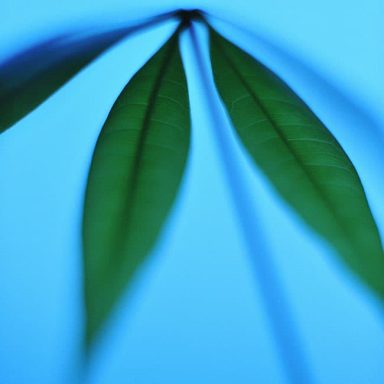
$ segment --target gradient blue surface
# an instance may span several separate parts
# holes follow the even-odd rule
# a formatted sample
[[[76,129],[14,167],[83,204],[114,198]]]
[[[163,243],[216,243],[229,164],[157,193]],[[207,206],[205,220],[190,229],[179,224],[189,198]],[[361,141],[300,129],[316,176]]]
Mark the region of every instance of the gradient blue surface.
[[[172,384],[177,383],[285,383],[272,336],[242,237],[212,133],[212,119],[204,101],[204,87],[199,83],[188,37],[183,35],[182,46],[190,86],[193,121],[192,150],[183,187],[164,234],[149,262],[137,277],[135,288],[128,292],[95,353],[86,379],[88,383]],[[0,384],[46,383],[75,383],[78,363],[83,311],[81,300],[81,210],[87,170],[97,135],[115,98],[124,85],[173,30],[174,23],[136,35],[109,51],[30,115],[0,137],[0,364]],[[127,21],[170,8],[201,7],[245,27],[253,33],[235,30],[216,20],[217,27],[284,77],[321,117],[340,141],[359,171],[380,230],[384,235],[384,109],[384,79],[380,72],[384,65],[384,53],[381,47],[383,3],[377,0],[351,2],[345,1],[251,1],[144,1],[138,7],[119,0],[95,1],[1,0],[0,61],[27,44],[57,31],[91,25]],[[306,228],[274,192],[260,173],[252,165],[233,136],[234,146],[245,178],[254,195],[254,203],[267,242],[296,318],[318,384],[378,384],[384,381],[384,317],[375,299],[337,260],[324,242]]]

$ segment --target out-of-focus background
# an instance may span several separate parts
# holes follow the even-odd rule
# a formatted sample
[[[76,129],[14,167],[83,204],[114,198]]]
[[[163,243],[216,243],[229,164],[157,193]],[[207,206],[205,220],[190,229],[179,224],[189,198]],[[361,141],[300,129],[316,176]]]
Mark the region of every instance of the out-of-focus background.
[[[191,46],[187,36],[183,36],[182,47],[190,85],[193,131],[191,154],[183,186],[165,231],[150,260],[140,272],[133,287],[122,300],[93,356],[86,381],[93,384],[130,383],[138,384],[286,383],[249,259],[258,255],[247,255],[212,134],[212,120],[191,57]],[[83,316],[81,278],[81,210],[87,170],[97,135],[115,98],[129,79],[172,32],[174,22],[135,35],[109,51],[70,82],[40,107],[0,137],[0,384],[61,384],[73,382],[78,365]],[[92,26],[122,24],[159,12],[182,7],[201,8],[241,26],[250,32],[235,30],[216,19],[217,28],[273,68],[304,98],[337,137],[358,169],[382,235],[384,231],[384,108],[384,51],[382,47],[384,3],[380,0],[346,1],[212,0],[208,1],[142,0],[139,5],[120,0],[67,1],[29,0],[2,0],[0,6],[0,62],[29,44],[63,31]],[[269,248],[296,319],[317,383],[380,384],[384,379],[384,317],[375,298],[337,260],[331,249],[307,228],[278,197],[263,177],[237,147],[240,166],[255,199],[254,204]]]

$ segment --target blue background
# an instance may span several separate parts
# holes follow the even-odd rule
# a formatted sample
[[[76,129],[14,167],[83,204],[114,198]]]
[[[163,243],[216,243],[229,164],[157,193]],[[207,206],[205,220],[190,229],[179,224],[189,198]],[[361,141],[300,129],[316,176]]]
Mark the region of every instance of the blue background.
[[[94,355],[87,377],[89,383],[171,384],[176,383],[285,383],[268,322],[260,298],[260,290],[253,274],[249,257],[244,246],[239,225],[212,134],[212,116],[206,106],[204,87],[198,81],[189,38],[185,35],[181,41],[190,86],[193,127],[192,148],[184,184],[165,231],[149,262],[137,277],[134,287],[123,299]],[[82,329],[83,309],[81,299],[81,209],[87,171],[97,135],[115,98],[124,85],[173,30],[174,22],[136,35],[109,51],[26,118],[0,137],[0,384],[75,383]],[[196,7],[208,10],[248,29],[253,33],[236,31],[219,22],[215,24],[222,32],[269,65],[297,91],[319,115],[343,145],[359,172],[382,235],[384,231],[384,173],[383,169],[384,103],[384,53],[382,46],[384,5],[381,0],[353,1],[246,1],[141,1],[139,7],[120,0],[94,1],[2,0],[0,6],[0,61],[33,42],[63,30],[87,26],[121,23],[171,8]],[[337,260],[332,250],[305,226],[278,197],[260,173],[252,165],[233,137],[233,146],[245,179],[254,197],[254,204],[268,250],[264,250],[275,263],[296,319],[317,383],[375,384],[384,382],[384,317],[375,298]]]

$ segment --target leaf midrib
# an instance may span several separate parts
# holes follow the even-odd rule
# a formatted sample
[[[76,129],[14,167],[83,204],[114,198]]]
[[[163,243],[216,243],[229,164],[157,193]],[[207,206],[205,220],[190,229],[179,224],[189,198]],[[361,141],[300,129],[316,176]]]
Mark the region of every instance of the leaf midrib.
[[[143,154],[145,150],[145,145],[148,135],[152,116],[154,111],[156,98],[160,90],[163,80],[167,73],[167,67],[170,61],[172,60],[177,43],[177,33],[174,34],[173,40],[164,54],[164,58],[154,82],[152,90],[150,93],[143,123],[136,148],[135,156],[131,168],[132,172],[128,180],[127,194],[124,207],[122,210],[121,223],[120,230],[126,232],[130,221],[129,213],[132,207],[134,198],[137,192],[137,182],[140,176],[140,171]],[[124,241],[116,241],[116,251],[114,254],[119,256],[122,255],[124,248]]]

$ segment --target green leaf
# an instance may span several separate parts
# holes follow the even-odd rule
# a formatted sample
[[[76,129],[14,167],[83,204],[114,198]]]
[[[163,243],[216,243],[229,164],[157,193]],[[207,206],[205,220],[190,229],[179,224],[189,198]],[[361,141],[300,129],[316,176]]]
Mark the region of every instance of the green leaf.
[[[178,32],[172,37],[133,78],[124,89],[116,101],[103,127],[96,146],[89,175],[84,209],[83,236],[85,268],[85,293],[87,324],[86,329],[86,342],[89,347],[119,298],[151,251],[158,237],[175,198],[182,178],[188,153],[190,137],[190,117],[187,86],[178,46]]]
[[[130,34],[154,24],[172,15],[170,14],[163,14],[143,22],[138,25],[116,29],[87,36],[75,33],[57,36],[36,45],[18,54],[0,66],[0,133],[6,130],[37,107],[81,70],[106,50]]]
[[[253,160],[268,178],[278,192],[310,226],[331,244],[345,263],[383,299],[384,295],[384,255],[378,231],[366,199],[365,193],[355,168],[340,145],[324,125],[298,96],[280,79],[262,64],[211,29],[210,34],[210,51],[215,83],[234,126],[243,144]]]

